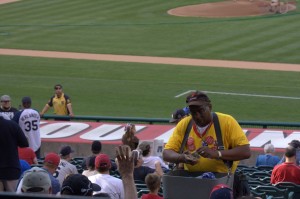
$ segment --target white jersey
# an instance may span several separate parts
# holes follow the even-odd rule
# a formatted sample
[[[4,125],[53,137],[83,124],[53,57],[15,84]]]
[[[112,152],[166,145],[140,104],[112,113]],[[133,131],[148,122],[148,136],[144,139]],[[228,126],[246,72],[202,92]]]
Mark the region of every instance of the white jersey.
[[[101,188],[101,191],[96,193],[106,193],[110,195],[111,199],[124,199],[125,195],[124,194],[124,189],[123,187],[122,180],[118,178],[112,176],[108,174],[98,174],[88,177],[91,182],[94,183],[98,184]]]
[[[158,161],[160,162],[161,166],[162,167],[168,169],[169,169],[168,165],[166,165],[162,159],[160,157],[156,156],[150,156],[146,157],[142,157],[143,161],[144,161],[142,166],[151,167],[149,168],[155,169],[155,162]]]
[[[30,108],[22,110],[18,112],[17,112],[13,118],[13,120],[17,122],[21,128],[23,132],[27,138],[29,145],[29,147],[33,149],[33,151],[37,151],[40,147],[41,146],[40,129],[40,117],[39,113],[35,110]]]
[[[78,170],[77,170],[76,166],[67,161],[68,160],[61,159],[57,169],[56,168],[56,172],[52,175],[60,182],[61,187],[62,185],[64,180],[67,175],[72,174],[78,174]]]

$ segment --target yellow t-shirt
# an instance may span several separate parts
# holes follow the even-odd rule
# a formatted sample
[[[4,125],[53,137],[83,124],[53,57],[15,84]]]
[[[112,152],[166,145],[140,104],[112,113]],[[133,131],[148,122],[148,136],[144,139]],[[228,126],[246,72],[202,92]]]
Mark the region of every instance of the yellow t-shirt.
[[[247,137],[238,123],[232,116],[225,114],[220,113],[216,113],[218,117],[223,140],[224,150],[233,148],[235,147],[249,144]],[[217,145],[215,129],[213,124],[207,128],[205,135],[201,136],[194,130],[195,126],[191,129],[186,146],[184,147],[184,151],[188,150],[191,153],[195,151],[200,147],[205,145],[213,149],[217,150]],[[185,170],[193,172],[197,171],[208,172],[214,172],[227,173],[228,169],[222,160],[213,159],[201,157],[200,158],[197,164],[193,166],[188,164],[184,164]],[[170,149],[179,152],[184,135],[188,124],[192,117],[188,116],[179,122],[176,127],[173,133],[165,146],[165,149]],[[235,171],[239,161],[233,161],[232,172]]]
[[[48,103],[49,106],[54,108],[54,114],[59,115],[69,115],[69,110],[68,112],[67,104],[70,104],[71,102],[71,101],[68,95],[65,95],[63,92],[60,98],[56,95],[51,97],[51,98]]]

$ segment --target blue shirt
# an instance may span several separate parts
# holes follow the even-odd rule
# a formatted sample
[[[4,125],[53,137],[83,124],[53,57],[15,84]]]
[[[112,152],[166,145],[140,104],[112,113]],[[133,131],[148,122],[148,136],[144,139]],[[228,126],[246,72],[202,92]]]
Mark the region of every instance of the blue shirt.
[[[280,158],[278,156],[267,154],[263,155],[259,155],[256,160],[256,166],[272,166],[274,167],[280,160]]]

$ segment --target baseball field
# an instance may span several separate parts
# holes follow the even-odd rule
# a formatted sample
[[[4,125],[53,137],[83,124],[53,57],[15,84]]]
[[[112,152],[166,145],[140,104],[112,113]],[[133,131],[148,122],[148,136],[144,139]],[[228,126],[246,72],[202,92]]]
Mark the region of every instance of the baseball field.
[[[240,121],[300,122],[300,116],[300,13],[298,7],[284,14],[274,14],[270,13],[252,16],[218,17],[176,16],[168,14],[169,10],[185,6],[219,2],[218,1],[192,0],[181,1],[177,0],[164,1],[160,0],[143,1],[133,0],[112,1],[106,0],[22,0],[0,5],[0,95],[7,94],[12,97],[13,106],[18,107],[23,96],[32,96],[33,107],[40,110],[54,92],[53,87],[55,83],[62,83],[65,92],[71,97],[75,115],[89,115],[127,117],[169,118],[174,110],[185,106],[185,95],[192,90],[200,90],[207,91],[213,103],[213,110],[230,114]]]

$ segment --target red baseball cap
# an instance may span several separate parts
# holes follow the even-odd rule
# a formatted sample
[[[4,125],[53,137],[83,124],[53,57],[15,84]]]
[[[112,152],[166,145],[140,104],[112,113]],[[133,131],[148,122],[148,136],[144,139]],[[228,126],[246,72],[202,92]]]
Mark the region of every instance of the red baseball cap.
[[[101,168],[110,168],[111,166],[111,161],[108,155],[104,154],[101,154],[97,155],[97,156],[95,160],[95,167],[96,169]]]
[[[58,166],[60,162],[60,158],[58,154],[51,152],[52,153],[48,153],[45,157],[44,162],[46,162],[52,164],[56,166]]]
[[[228,185],[222,184],[217,184],[219,185],[215,185],[212,190],[210,194],[210,199],[220,199],[218,198],[227,199],[233,199],[233,193],[232,189],[227,186]]]

